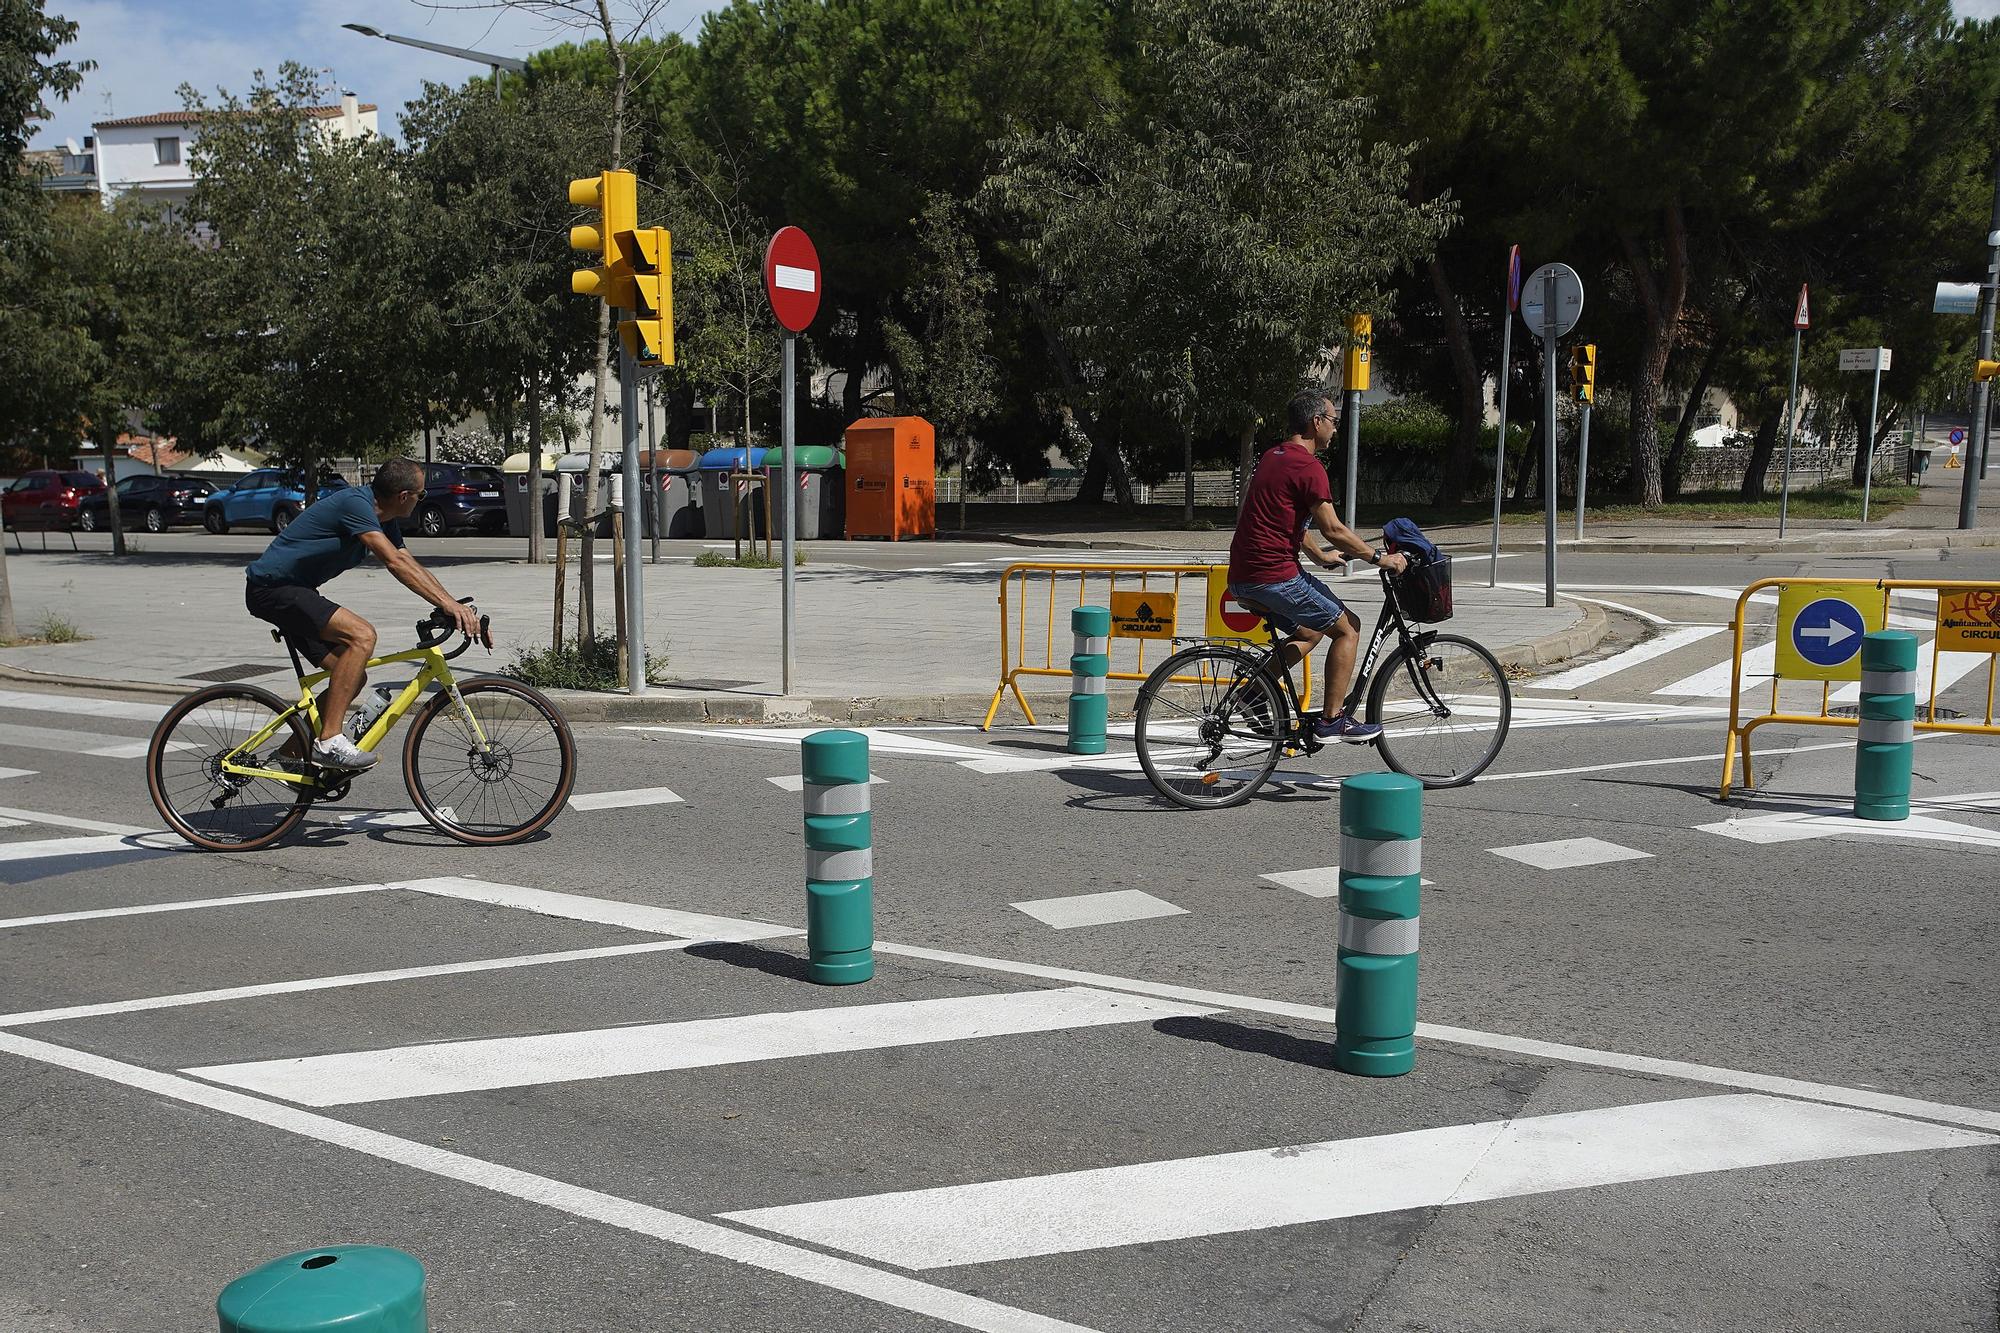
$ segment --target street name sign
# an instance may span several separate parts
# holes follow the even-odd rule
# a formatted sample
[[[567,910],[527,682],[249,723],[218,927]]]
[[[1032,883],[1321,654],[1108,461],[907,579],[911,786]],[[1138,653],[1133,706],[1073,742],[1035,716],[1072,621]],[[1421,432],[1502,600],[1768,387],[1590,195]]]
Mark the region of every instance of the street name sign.
[[[1933,309],[1934,313],[1972,315],[1977,313],[1980,287],[1978,283],[1940,282],[1936,284]]]
[[[1843,372],[1855,371],[1870,372],[1877,370],[1887,371],[1891,367],[1892,348],[1861,348],[1857,349],[1843,349],[1839,355],[1839,370]]]

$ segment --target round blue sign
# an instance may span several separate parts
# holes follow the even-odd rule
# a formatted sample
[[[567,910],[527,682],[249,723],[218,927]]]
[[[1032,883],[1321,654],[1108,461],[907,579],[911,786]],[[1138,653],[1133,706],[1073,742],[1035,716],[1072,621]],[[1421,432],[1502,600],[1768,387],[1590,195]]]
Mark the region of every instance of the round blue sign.
[[[1954,428],[1949,431],[1948,438],[1950,444],[1957,445],[1964,443],[1966,432],[1961,428]]]
[[[1854,657],[1859,651],[1866,628],[1862,613],[1850,603],[1837,598],[1821,598],[1808,604],[1799,611],[1792,624],[1792,644],[1803,659],[1821,667],[1838,667]]]

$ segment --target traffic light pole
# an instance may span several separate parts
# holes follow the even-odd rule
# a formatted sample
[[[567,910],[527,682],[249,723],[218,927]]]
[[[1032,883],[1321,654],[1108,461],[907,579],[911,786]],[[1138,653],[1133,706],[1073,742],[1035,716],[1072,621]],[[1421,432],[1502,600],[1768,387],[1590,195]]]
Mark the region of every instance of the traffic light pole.
[[[1345,507],[1342,518],[1349,527],[1358,530],[1358,476],[1360,392],[1350,390],[1345,394],[1346,402],[1345,426],[1346,431],[1345,488]]]
[[[1495,449],[1493,521],[1489,567],[1489,588],[1496,586],[1498,562],[1500,558],[1500,533],[1504,484],[1504,469],[1508,423],[1508,403],[1511,360],[1511,336],[1515,313],[1511,306],[1503,311],[1503,345],[1498,386],[1498,412],[1499,420]]]
[[[797,488],[795,439],[795,335],[787,332],[782,337],[783,349],[781,376],[781,432],[782,466],[781,618],[782,694],[790,696],[793,687],[795,607],[795,551]]]
[[[1976,526],[1979,489],[1988,462],[1989,432],[1989,383],[1983,379],[1975,383],[1973,427],[1962,486],[1958,528],[1965,531]],[[1982,361],[1993,358],[1996,296],[2000,296],[2000,244],[2000,159],[1996,159],[1995,195],[1989,237],[1989,264],[1986,280],[1980,291],[1980,333],[1977,356]]]
[[[1586,498],[1588,457],[1592,408],[1592,399],[1587,397],[1582,400],[1579,439],[1579,459],[1577,481],[1575,533],[1577,540],[1582,540]]]
[[[1545,607],[1555,607],[1557,579],[1557,453],[1555,441],[1557,414],[1556,357],[1558,337],[1557,277],[1552,269],[1544,276],[1543,289],[1544,410],[1543,483],[1545,490]]]
[[[626,652],[627,694],[636,696],[647,694],[647,682],[642,570],[638,541],[644,525],[640,503],[648,498],[640,486],[637,364],[620,348],[621,421],[623,442],[621,498],[625,509],[623,564],[627,635]]]

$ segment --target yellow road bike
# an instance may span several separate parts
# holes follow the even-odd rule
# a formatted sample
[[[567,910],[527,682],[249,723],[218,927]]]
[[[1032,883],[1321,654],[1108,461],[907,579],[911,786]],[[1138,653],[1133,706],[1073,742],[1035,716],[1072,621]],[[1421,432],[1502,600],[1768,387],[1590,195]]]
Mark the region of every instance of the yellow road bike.
[[[415,662],[419,670],[355,742],[361,750],[374,751],[403,717],[415,710],[403,747],[403,777],[414,806],[434,828],[468,845],[502,845],[530,838],[551,823],[568,799],[577,769],[574,740],[559,710],[541,693],[519,682],[487,676],[458,682],[448,664],[472,646],[470,635],[452,652],[442,651],[456,624],[441,611],[417,625],[418,647],[369,660],[369,669]],[[298,679],[298,698],[290,704],[268,690],[240,684],[210,687],[182,699],[161,719],[147,753],[148,788],[155,806],[171,828],[198,848],[216,851],[249,851],[269,846],[295,829],[315,800],[343,800],[358,773],[319,767],[310,758],[322,721],[313,688],[326,680],[327,672],[308,673],[296,650],[287,644]],[[480,637],[491,645],[482,616]]]

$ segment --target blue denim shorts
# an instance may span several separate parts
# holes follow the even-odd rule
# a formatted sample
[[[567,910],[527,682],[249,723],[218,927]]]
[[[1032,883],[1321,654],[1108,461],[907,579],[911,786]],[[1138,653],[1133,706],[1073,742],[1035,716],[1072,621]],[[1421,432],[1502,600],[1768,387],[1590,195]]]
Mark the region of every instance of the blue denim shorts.
[[[1294,633],[1301,627],[1319,631],[1331,629],[1347,612],[1343,603],[1316,577],[1301,571],[1296,577],[1280,583],[1266,584],[1230,584],[1230,592],[1238,597],[1253,601],[1268,612],[1267,619],[1277,631],[1288,635]]]

